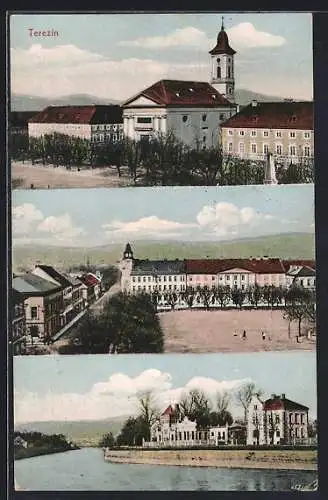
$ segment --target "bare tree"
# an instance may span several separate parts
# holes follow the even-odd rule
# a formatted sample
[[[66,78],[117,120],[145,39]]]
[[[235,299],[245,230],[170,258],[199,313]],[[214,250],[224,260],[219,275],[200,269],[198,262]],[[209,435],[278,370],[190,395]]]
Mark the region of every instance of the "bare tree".
[[[145,436],[146,441],[150,441],[150,430],[153,424],[157,421],[159,417],[159,413],[155,403],[155,396],[152,390],[144,390],[137,393],[139,413],[139,417],[144,423],[147,430],[147,436]]]
[[[236,394],[236,398],[237,404],[238,404],[243,407],[244,413],[244,417],[246,423],[247,417],[247,411],[251,400],[253,396],[253,395],[258,394],[259,396],[262,392],[262,391],[256,388],[255,384],[252,382],[250,382],[245,384],[238,390]]]

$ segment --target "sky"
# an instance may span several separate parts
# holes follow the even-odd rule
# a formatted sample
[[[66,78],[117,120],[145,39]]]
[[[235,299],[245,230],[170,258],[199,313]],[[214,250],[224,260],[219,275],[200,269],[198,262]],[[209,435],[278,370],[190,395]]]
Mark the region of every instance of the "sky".
[[[271,186],[267,185],[245,186],[208,187],[144,188],[47,190],[12,190],[12,217],[13,245],[41,244],[65,246],[92,246],[140,241],[223,241],[242,238],[294,232],[314,232],[314,184],[292,185]]]
[[[215,45],[223,13],[225,26],[231,45],[237,52],[235,59],[236,87],[271,95],[301,99],[312,99],[313,93],[312,60],[312,17],[310,13],[228,13],[217,12],[192,14],[180,13],[166,14],[15,14],[10,19],[11,73],[11,91],[14,93],[48,97],[85,93],[106,99],[125,100],[162,78],[203,81],[209,81],[210,75],[209,52]],[[59,36],[53,37],[30,36],[34,30],[56,30]]]
[[[16,424],[27,422],[67,420],[100,420],[112,417],[135,415],[137,411],[137,395],[146,390],[152,390],[157,408],[162,411],[170,404],[175,404],[190,388],[199,388],[204,390],[211,399],[217,392],[228,391],[233,398],[236,391],[246,382],[254,382],[256,387],[264,391],[263,398],[268,398],[273,394],[285,393],[286,397],[310,408],[309,414],[312,418],[316,416],[316,354],[312,352],[258,352],[256,353],[223,354],[127,355],[23,356],[14,358],[14,419]],[[233,402],[231,409],[235,417],[242,416],[242,409]]]

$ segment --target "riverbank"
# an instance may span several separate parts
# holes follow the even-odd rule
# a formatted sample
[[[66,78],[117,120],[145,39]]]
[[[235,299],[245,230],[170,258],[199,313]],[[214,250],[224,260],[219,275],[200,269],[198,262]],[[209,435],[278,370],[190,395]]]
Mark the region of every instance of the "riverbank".
[[[51,449],[47,447],[32,447],[15,449],[14,454],[14,460],[19,460],[27,458],[31,458],[37,456],[48,455],[57,453],[61,453],[69,451],[78,450],[81,448],[77,446],[71,446],[73,447],[65,448],[53,448]]]
[[[141,450],[107,450],[104,454],[104,460],[113,463],[125,463],[138,464],[184,466],[189,467],[209,467],[243,469],[263,469],[317,471],[317,452],[313,450],[257,450],[253,451],[247,450]]]

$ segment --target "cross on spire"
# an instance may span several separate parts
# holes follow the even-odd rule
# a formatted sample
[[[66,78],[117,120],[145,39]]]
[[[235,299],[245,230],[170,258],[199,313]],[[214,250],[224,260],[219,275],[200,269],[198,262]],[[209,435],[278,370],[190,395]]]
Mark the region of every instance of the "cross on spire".
[[[222,22],[221,29],[223,32],[224,28],[224,16],[222,16]]]

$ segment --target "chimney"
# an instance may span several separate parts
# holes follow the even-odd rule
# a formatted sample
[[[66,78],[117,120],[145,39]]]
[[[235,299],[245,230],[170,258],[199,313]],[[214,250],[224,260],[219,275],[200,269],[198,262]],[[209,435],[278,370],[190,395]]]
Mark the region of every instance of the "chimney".
[[[252,100],[251,102],[251,106],[254,107],[256,107],[258,104],[257,100]]]
[[[285,394],[283,393],[282,392],[281,399],[285,399]]]

